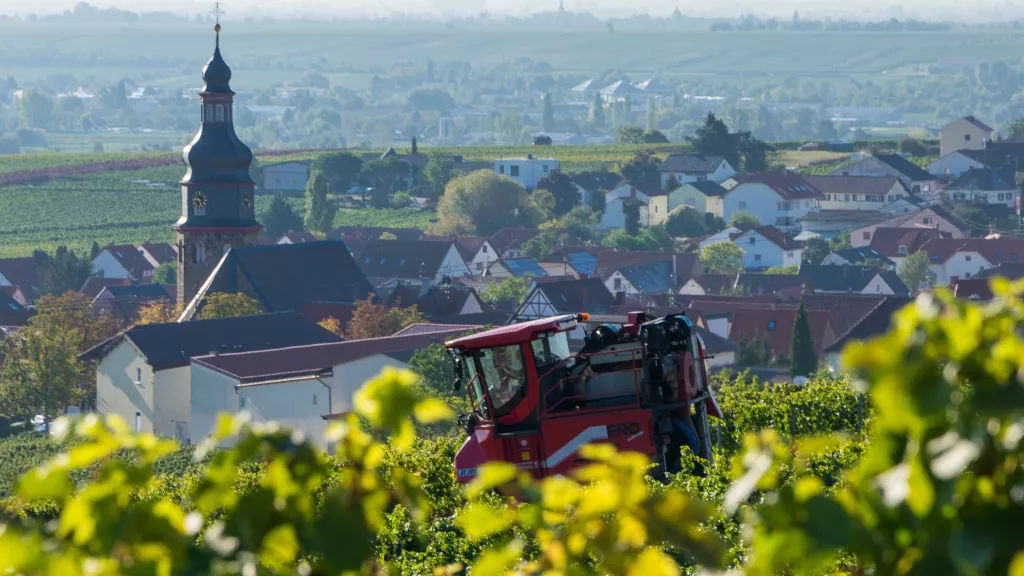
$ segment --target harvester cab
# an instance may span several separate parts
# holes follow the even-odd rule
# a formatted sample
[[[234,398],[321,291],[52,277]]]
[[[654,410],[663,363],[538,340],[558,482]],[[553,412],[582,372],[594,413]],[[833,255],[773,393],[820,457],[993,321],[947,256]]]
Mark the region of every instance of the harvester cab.
[[[632,312],[626,324],[603,324],[586,333],[584,326],[591,318],[586,314],[563,315],[504,326],[448,342],[458,388],[466,387],[473,411],[462,418],[468,436],[454,459],[459,482],[472,481],[482,464],[495,461],[509,462],[539,478],[562,474],[584,463],[578,455],[579,447],[593,442],[611,442],[621,450],[647,453],[657,465],[655,475],[678,470],[683,446],[704,459],[712,459],[709,416],[722,417],[710,388],[704,343],[684,313],[652,318],[641,312]],[[582,331],[584,345],[578,353],[570,352],[569,334]]]

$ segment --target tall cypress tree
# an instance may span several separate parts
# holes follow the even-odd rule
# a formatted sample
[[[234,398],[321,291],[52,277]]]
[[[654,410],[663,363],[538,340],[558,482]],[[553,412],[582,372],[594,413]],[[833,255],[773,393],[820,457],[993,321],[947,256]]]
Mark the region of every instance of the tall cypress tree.
[[[604,111],[604,105],[600,93],[596,93],[594,102],[591,105],[589,115],[590,122],[597,128],[604,128],[606,121]]]
[[[815,351],[808,316],[802,302],[800,303],[794,323],[790,348],[790,376],[808,376],[817,369],[818,360]]]
[[[329,201],[327,196],[328,186],[328,181],[324,174],[318,171],[312,174],[307,184],[305,206],[306,210],[304,222],[306,229],[311,232],[320,232],[325,234],[331,230],[336,209]]]
[[[550,92],[546,92],[543,98],[543,104],[542,127],[545,132],[552,132],[555,128],[555,124],[553,106]]]

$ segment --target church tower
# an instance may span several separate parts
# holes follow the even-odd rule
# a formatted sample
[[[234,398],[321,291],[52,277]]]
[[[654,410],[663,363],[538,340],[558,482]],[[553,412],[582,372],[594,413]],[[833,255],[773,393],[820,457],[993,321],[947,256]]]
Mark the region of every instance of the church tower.
[[[201,126],[193,140],[182,151],[187,171],[181,182],[182,214],[174,226],[177,233],[178,261],[177,285],[179,302],[185,307],[189,304],[223,256],[231,249],[238,246],[254,245],[261,227],[254,216],[255,184],[248,173],[254,154],[236,135],[233,124],[233,92],[230,87],[231,71],[221,56],[219,45],[220,24],[215,25],[216,45],[213,56],[203,69],[204,86],[200,95]]]

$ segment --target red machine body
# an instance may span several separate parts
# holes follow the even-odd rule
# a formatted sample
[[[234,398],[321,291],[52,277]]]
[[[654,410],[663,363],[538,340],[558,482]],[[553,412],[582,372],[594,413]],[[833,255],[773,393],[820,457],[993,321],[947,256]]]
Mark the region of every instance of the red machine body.
[[[619,450],[639,452],[651,456],[663,472],[678,467],[679,451],[684,445],[706,459],[712,458],[708,416],[721,416],[709,386],[704,345],[689,319],[681,314],[652,319],[641,313],[631,313],[626,325],[602,325],[586,335],[583,351],[570,353],[567,335],[589,319],[586,314],[556,316],[502,327],[458,339],[445,344],[452,353],[458,384],[465,382],[473,410],[465,419],[468,437],[455,458],[456,475],[461,483],[475,478],[482,463],[497,461],[509,462],[537,477],[563,474],[582,463],[577,450],[588,443],[607,442],[616,444]]]

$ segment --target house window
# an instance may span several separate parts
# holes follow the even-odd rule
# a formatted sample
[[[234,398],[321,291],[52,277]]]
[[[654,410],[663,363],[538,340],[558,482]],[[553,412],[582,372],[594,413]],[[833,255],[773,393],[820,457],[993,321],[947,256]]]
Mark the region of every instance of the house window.
[[[971,276],[972,275],[968,272],[966,272],[965,271],[964,276],[965,279],[969,279]]]
[[[136,370],[135,384],[141,385],[142,383],[142,371],[141,367],[137,367]]]
[[[246,399],[245,397],[239,397],[239,408],[241,409],[245,409],[247,404]]]
[[[141,432],[142,430],[142,422],[141,413],[136,411],[135,416],[135,431],[137,432]]]
[[[477,262],[476,265],[476,269],[479,273],[480,272],[483,270],[483,263],[481,262]]]
[[[932,224],[932,219],[927,217],[923,219],[923,223],[926,225]]]
[[[844,196],[844,200],[845,202],[849,202],[850,200],[850,196],[849,194],[845,194]]]
[[[998,201],[1000,201],[1000,202],[1004,200],[1004,194],[1002,193],[998,193],[997,196]]]
[[[488,247],[485,243],[482,247],[482,253],[487,254],[488,252]]]
[[[761,255],[759,254],[755,254],[754,257],[754,261],[757,262],[761,262]]]
[[[317,405],[318,401],[317,395],[314,394],[313,397],[313,405]]]
[[[793,258],[794,256],[794,252],[787,252],[787,257],[789,258]]]
[[[863,240],[870,240],[871,234],[869,231],[865,231],[862,235]]]
[[[969,142],[971,139],[971,135],[969,134],[965,134],[964,137],[965,142]]]
[[[520,167],[518,166],[511,166],[510,169],[510,176],[513,177],[519,177],[520,173]]]
[[[221,104],[217,104],[215,110],[216,122],[225,122],[224,106]]]
[[[738,204],[738,209],[741,210],[746,210],[747,208],[747,202],[743,201],[740,201]]]
[[[615,278],[613,282],[614,290],[618,291],[621,290],[621,279],[619,278]]]
[[[754,245],[756,243],[756,239],[754,237],[750,237],[748,240],[748,242],[750,245]]]
[[[549,173],[549,169],[548,165],[542,165],[542,169],[544,173]]]
[[[907,254],[907,246],[903,245],[898,246],[898,252],[903,255]]]
[[[966,262],[970,262],[971,260],[971,256],[969,255],[965,255],[965,260]]]

